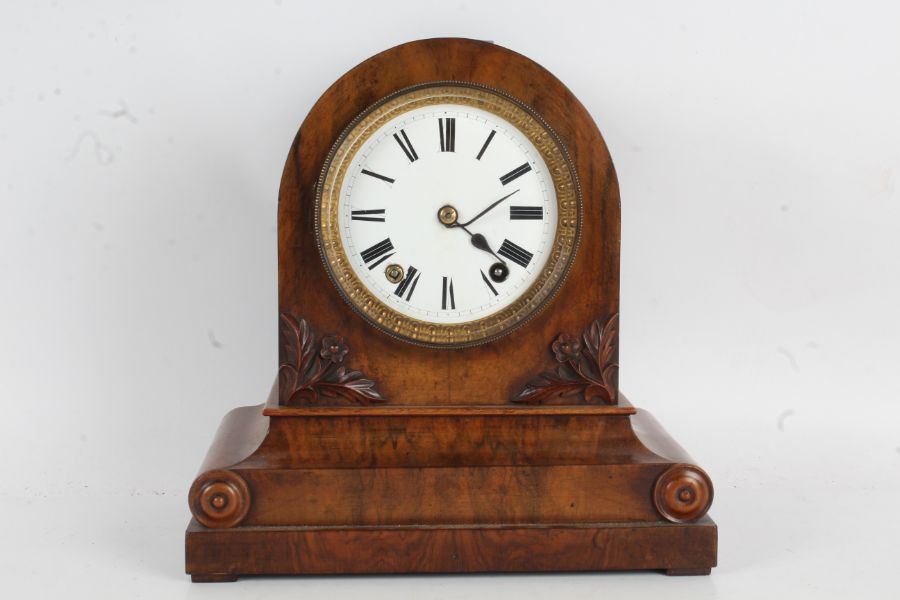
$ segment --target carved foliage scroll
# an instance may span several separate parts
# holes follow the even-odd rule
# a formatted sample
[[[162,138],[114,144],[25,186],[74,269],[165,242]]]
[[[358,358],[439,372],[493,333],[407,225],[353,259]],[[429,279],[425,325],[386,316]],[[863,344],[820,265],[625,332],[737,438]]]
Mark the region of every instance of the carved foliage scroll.
[[[280,317],[279,403],[283,406],[304,406],[330,404],[340,402],[363,405],[386,401],[375,387],[375,382],[369,379],[361,372],[348,369],[343,363],[350,350],[340,335],[324,335],[317,344],[316,336],[305,319],[282,313]]]
[[[617,352],[618,346],[618,314],[614,314],[602,326],[598,319],[585,328],[581,338],[564,333],[560,334],[552,344],[551,349],[558,366],[554,369],[543,372],[529,381],[521,392],[513,398],[512,402],[530,404],[574,403],[595,404],[600,403],[617,404],[618,374]]]

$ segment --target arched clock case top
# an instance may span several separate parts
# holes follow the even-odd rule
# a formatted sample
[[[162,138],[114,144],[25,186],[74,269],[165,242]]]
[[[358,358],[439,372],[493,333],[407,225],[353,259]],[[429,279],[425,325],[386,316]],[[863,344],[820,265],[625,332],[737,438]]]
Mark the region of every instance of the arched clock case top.
[[[533,61],[498,46],[482,42],[444,39],[406,44],[370,58],[343,76],[322,95],[302,124],[289,153],[280,188],[278,214],[279,269],[279,311],[308,321],[318,332],[341,335],[353,350],[353,367],[367,375],[390,403],[403,405],[456,404],[476,405],[509,403],[529,381],[548,368],[546,349],[561,332],[578,332],[595,320],[605,321],[619,311],[619,249],[620,225],[618,187],[612,163],[601,135],[586,109],[558,79]],[[398,91],[446,81],[464,82],[496,90],[530,108],[553,133],[568,156],[582,195],[580,241],[569,271],[551,299],[527,323],[500,337],[476,346],[452,350],[426,348],[400,340],[371,325],[343,300],[322,263],[316,232],[316,198],[322,172],[337,141],[355,119]]]
[[[186,533],[186,569],[194,581],[231,581],[242,575],[289,574],[662,570],[669,574],[708,574],[717,561],[717,527],[707,514],[713,498],[712,480],[646,411],[634,408],[618,389],[620,205],[615,171],[603,138],[586,109],[556,77],[532,60],[493,43],[443,37],[406,43],[371,57],[341,76],[311,108],[290,148],[280,184],[278,210],[278,376],[264,405],[237,408],[225,415],[187,498],[193,517]],[[564,245],[556,235],[546,278],[522,294],[525,309],[514,308],[497,327],[474,335],[460,327],[438,333],[409,329],[416,324],[380,322],[354,302],[352,282],[337,263],[342,257],[320,247],[336,240],[319,230],[317,195],[327,191],[330,161],[350,127],[405,91],[435,87],[475,90],[511,100],[543,128],[533,146],[546,142],[560,151],[542,159],[553,172],[561,218],[573,219],[562,210],[577,210],[575,224],[564,230]],[[454,127],[435,122],[431,140],[443,150],[459,143]],[[410,265],[382,265],[385,280],[401,285]],[[439,209],[434,216],[442,225],[456,224],[460,211]],[[495,251],[470,233],[472,248]],[[413,153],[400,134],[395,152]],[[501,183],[526,171],[520,168],[500,177]]]

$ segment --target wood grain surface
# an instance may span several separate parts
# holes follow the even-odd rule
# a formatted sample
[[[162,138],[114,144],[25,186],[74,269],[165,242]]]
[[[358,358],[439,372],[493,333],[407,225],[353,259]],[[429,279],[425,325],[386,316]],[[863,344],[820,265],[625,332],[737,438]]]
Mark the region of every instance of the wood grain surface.
[[[448,527],[328,528],[289,527],[210,530],[192,522],[187,531],[188,569],[195,581],[233,581],[240,575],[306,574],[420,573],[512,572],[535,571],[591,571],[641,569],[658,569],[674,575],[707,574],[716,563],[716,526],[708,519],[689,526],[674,526],[670,524],[587,524],[575,527],[552,526],[530,527]]]
[[[318,333],[341,335],[352,352],[353,367],[372,379],[388,402],[406,404],[504,404],[517,395],[531,378],[554,364],[549,345],[561,332],[576,335],[597,318],[604,322],[618,312],[620,211],[616,174],[600,132],[581,103],[560,81],[538,64],[514,52],[491,43],[462,39],[433,39],[404,44],[370,58],[344,75],[322,95],[302,124],[289,153],[280,187],[278,215],[279,273],[279,303],[281,312],[307,320]],[[584,207],[582,241],[568,278],[553,301],[526,326],[492,343],[464,350],[427,349],[396,340],[368,325],[343,301],[324,270],[316,243],[313,216],[317,181],[328,152],[344,128],[360,113],[380,98],[405,87],[440,80],[465,81],[498,88],[536,110],[557,133],[572,158],[581,187]]]

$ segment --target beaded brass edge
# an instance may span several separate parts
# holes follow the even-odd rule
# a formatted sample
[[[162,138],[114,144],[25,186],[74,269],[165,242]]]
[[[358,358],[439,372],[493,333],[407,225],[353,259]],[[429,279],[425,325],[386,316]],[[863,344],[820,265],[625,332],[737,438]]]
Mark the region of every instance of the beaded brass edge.
[[[435,82],[400,90],[377,103],[358,116],[339,137],[324,164],[317,188],[315,214],[315,227],[319,249],[327,272],[343,297],[354,310],[379,329],[395,337],[411,343],[430,347],[455,348],[478,345],[507,334],[525,323],[540,311],[555,294],[565,279],[576,253],[580,236],[582,207],[581,195],[574,169],[560,140],[539,115],[520,102],[498,90],[475,84],[460,82]],[[459,104],[481,109],[499,116],[520,130],[537,149],[548,168],[556,192],[558,209],[557,229],[551,253],[538,278],[516,301],[496,313],[476,320],[455,324],[433,323],[406,316],[394,310],[369,291],[354,272],[341,242],[339,219],[339,195],[346,172],[355,155],[366,141],[383,125],[400,114],[422,107],[437,104]]]

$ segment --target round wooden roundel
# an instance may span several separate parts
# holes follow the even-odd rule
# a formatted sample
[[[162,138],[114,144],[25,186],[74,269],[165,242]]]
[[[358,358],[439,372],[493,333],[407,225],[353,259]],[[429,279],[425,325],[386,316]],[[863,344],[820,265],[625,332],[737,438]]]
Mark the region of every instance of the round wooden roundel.
[[[381,400],[401,404],[499,404],[517,400],[545,403],[617,402],[615,378],[619,255],[619,202],[615,172],[601,135],[583,106],[563,84],[536,62],[494,44],[464,39],[432,39],[404,44],[372,57],[345,74],[322,95],[302,125],[287,160],[281,185],[278,212],[281,402],[287,404],[367,403]],[[548,390],[521,395],[539,373],[562,368],[560,395]],[[560,363],[552,347],[562,335],[576,351]]]

